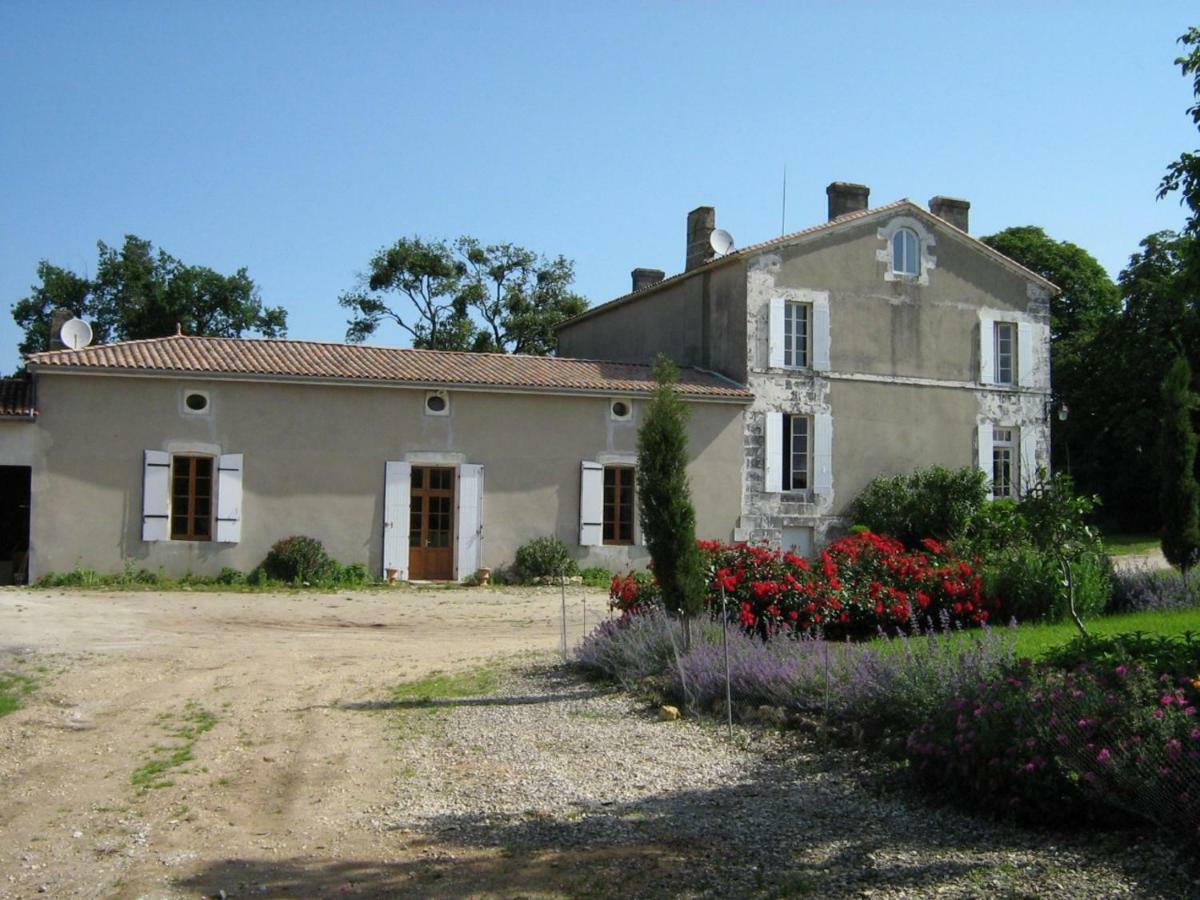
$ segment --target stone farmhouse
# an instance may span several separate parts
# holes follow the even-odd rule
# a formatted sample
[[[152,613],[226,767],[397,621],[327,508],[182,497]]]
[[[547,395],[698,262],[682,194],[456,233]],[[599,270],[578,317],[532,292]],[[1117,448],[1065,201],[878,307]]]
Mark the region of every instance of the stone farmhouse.
[[[1048,460],[1050,283],[968,236],[966,202],[935,197],[928,211],[906,199],[870,210],[866,187],[838,182],[830,186],[828,223],[718,256],[711,248],[716,212],[704,206],[689,214],[685,271],[668,279],[658,270],[634,269],[633,291],[562,324],[556,358],[469,354],[289,340],[216,339],[182,335],[39,353],[27,358],[31,379],[0,383],[0,582],[81,568],[111,573],[127,565],[175,575],[255,568],[276,540],[296,533],[316,537],[342,562],[365,562],[375,575],[417,580],[456,580],[510,563],[521,543],[550,533],[563,539],[582,564],[625,569],[644,562],[635,498],[636,433],[653,385],[649,367],[660,352],[681,364],[679,391],[690,407],[690,475],[700,537],[769,542],[809,553],[847,524],[846,506],[873,476],[928,465],[980,465],[994,481],[995,496],[1015,494]]]

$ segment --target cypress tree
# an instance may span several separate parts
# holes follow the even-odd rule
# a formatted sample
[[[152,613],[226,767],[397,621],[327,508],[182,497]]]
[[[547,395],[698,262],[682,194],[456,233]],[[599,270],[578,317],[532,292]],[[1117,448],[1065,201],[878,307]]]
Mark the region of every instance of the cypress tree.
[[[1200,551],[1200,489],[1195,476],[1197,441],[1192,425],[1193,396],[1191,390],[1191,370],[1185,356],[1178,354],[1161,385],[1162,411],[1160,446],[1162,479],[1160,500],[1163,523],[1161,546],[1165,557],[1171,564],[1179,567],[1186,578]]]
[[[687,422],[689,411],[674,389],[678,374],[675,365],[667,357],[659,356],[653,370],[657,386],[638,434],[637,491],[643,538],[651,557],[654,572],[661,588],[664,604],[669,611],[682,613],[686,619],[702,612],[706,588],[704,561],[695,541],[695,517],[687,476]]]

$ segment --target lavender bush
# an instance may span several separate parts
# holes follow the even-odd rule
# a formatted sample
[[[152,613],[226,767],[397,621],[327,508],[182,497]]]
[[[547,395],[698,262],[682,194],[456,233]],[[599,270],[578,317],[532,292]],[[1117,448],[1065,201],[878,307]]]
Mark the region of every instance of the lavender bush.
[[[1200,605],[1200,584],[1194,577],[1189,585],[1176,570],[1153,570],[1145,566],[1139,566],[1112,573],[1112,586],[1107,611],[1113,613],[1156,611],[1191,608]]]

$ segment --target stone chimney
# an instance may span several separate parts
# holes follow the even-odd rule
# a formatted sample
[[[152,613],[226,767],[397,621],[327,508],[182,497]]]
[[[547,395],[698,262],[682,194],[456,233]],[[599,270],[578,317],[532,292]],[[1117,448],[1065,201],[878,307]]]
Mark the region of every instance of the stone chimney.
[[[931,213],[965,232],[969,231],[969,214],[970,204],[967,200],[938,195],[929,200],[929,208]]]
[[[665,274],[663,270],[644,268],[636,268],[631,271],[632,281],[632,292],[636,292],[660,282],[664,280]]]
[[[703,265],[715,256],[710,245],[710,237],[715,228],[715,207],[701,206],[689,213],[687,220],[687,242],[685,272]]]
[[[75,317],[71,310],[63,308],[56,308],[51,312],[50,331],[49,350],[60,350],[67,349],[61,338],[61,331],[64,324],[71,319]]]
[[[826,189],[828,201],[828,221],[832,221],[846,214],[868,209],[869,188],[865,185],[846,182],[832,182]]]

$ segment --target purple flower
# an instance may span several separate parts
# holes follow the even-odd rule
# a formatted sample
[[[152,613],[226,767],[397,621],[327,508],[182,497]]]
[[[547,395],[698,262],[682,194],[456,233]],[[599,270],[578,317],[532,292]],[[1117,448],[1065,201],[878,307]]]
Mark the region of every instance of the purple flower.
[[[1116,667],[1115,672],[1119,677],[1125,677],[1128,671],[1127,667],[1123,664]]]
[[[1169,695],[1163,695],[1160,699],[1160,703],[1164,706],[1170,706],[1174,703],[1174,699]]]
[[[1109,761],[1111,754],[1107,748],[1102,748],[1097,756],[1097,761],[1103,763]]]

